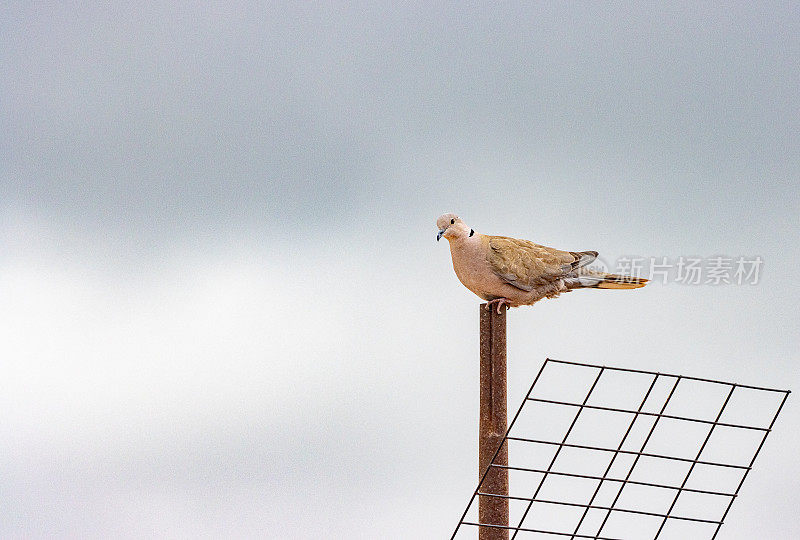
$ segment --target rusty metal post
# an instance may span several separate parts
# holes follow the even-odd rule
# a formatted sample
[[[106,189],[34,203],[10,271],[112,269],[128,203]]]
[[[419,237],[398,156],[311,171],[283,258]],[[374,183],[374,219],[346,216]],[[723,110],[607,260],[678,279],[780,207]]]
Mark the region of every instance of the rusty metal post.
[[[489,310],[486,304],[480,304],[480,409],[479,432],[479,479],[484,474],[506,432],[507,426],[507,393],[506,308],[502,307],[499,315],[493,305]],[[509,500],[505,498],[480,496],[479,501],[479,523],[509,526]],[[492,467],[480,488],[481,492],[503,495],[509,495],[508,469]],[[510,534],[507,529],[488,527],[479,527],[479,540],[507,540]],[[505,444],[498,454],[495,463],[504,465],[508,465],[508,448]]]

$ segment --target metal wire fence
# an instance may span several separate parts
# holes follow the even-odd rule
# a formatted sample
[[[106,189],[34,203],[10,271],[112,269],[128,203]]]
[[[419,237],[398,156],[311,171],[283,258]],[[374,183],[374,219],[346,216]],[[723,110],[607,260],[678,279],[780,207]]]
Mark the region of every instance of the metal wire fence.
[[[787,398],[789,391],[662,373],[547,359],[538,373],[460,519],[451,539],[476,537],[480,528],[508,529],[511,538],[587,538],[601,540],[716,538]],[[512,510],[509,525],[477,522],[478,497],[500,497],[508,499]],[[492,467],[507,468],[511,477],[509,495],[482,491],[485,478]],[[508,465],[498,463],[497,457],[504,444],[509,448]]]

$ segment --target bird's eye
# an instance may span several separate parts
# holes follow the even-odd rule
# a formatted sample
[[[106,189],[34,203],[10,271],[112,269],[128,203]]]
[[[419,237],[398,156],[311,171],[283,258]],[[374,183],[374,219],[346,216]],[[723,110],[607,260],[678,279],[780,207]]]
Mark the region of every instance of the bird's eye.
[[[454,224],[455,220],[453,219],[451,219],[451,224]]]

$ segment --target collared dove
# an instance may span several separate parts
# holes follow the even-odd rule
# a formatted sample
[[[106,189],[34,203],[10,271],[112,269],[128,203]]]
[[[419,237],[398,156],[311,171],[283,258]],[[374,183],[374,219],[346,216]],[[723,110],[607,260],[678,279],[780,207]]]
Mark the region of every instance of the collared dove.
[[[438,234],[437,241],[443,237],[449,241],[453,267],[458,278],[464,286],[488,303],[487,308],[496,303],[498,314],[503,305],[514,307],[532,304],[543,298],[555,298],[561,293],[581,288],[622,289],[636,289],[644,286],[648,280],[643,278],[601,272],[587,267],[598,255],[596,251],[573,252],[560,250],[536,244],[530,241],[498,236],[483,235],[468,227],[457,215],[447,213],[437,219]]]

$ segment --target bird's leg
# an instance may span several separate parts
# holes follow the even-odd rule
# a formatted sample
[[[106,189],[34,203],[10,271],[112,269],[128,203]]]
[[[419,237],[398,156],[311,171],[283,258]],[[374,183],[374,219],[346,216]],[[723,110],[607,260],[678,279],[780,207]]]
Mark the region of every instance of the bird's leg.
[[[498,298],[488,302],[487,301],[486,308],[488,310],[492,304],[497,304],[497,313],[500,314],[502,306],[505,305],[509,308],[512,307],[511,301],[505,298]]]

